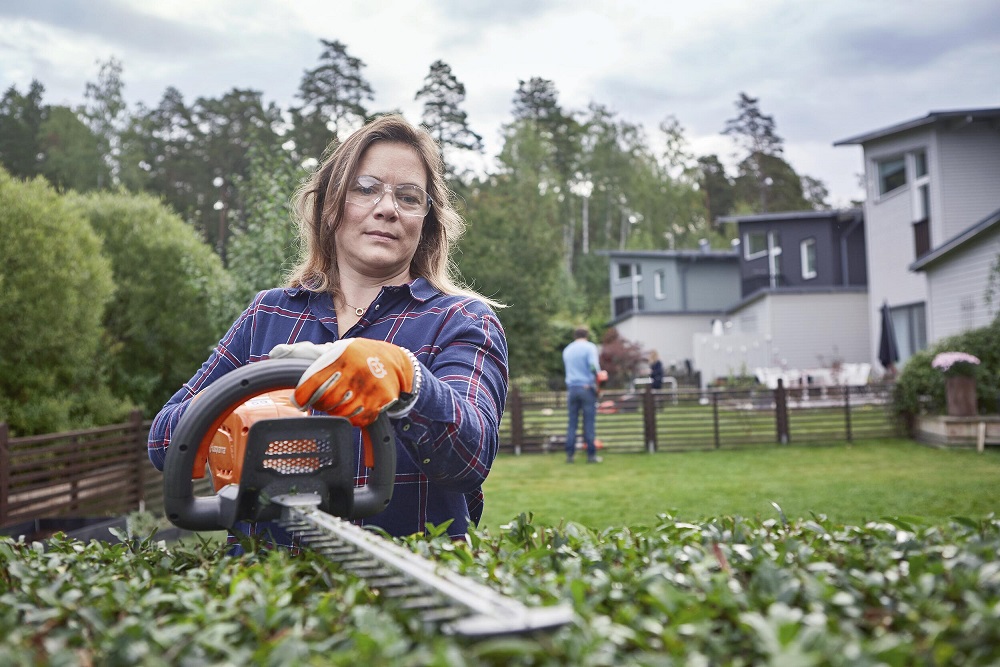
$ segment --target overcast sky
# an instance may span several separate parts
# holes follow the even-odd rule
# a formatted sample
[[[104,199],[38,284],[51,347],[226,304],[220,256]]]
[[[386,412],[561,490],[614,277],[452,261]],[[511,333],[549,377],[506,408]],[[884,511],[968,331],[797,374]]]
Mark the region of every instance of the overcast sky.
[[[444,60],[467,89],[466,108],[472,129],[485,137],[489,154],[498,152],[500,126],[511,119],[511,101],[520,81],[536,77],[553,80],[565,110],[583,110],[592,101],[607,106],[625,120],[643,125],[651,137],[668,114],[678,118],[695,154],[715,153],[729,163],[734,144],[719,133],[736,113],[735,102],[741,91],[759,99],[761,111],[773,117],[788,160],[798,173],[818,178],[830,188],[832,205],[845,206],[862,195],[857,176],[863,170],[861,147],[833,147],[832,142],[941,110],[1000,106],[1000,3],[996,0],[579,0],[381,0],[366,2],[323,0],[0,0],[0,86],[26,92],[33,78],[45,85],[45,104],[82,104],[85,83],[97,81],[98,63],[113,56],[122,62],[127,102],[156,106],[168,85],[179,89],[189,104],[199,96],[218,97],[234,87],[255,89],[284,109],[292,103],[303,72],[317,66],[322,39],[339,40],[362,62],[376,96],[372,110],[400,108],[413,121],[420,120],[420,105],[413,100],[433,61]]]

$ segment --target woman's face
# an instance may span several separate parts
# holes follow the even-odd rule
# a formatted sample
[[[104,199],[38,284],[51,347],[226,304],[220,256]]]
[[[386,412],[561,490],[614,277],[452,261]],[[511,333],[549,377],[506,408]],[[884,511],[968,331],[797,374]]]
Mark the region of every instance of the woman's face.
[[[363,276],[380,279],[401,277],[404,282],[410,280],[409,264],[417,249],[425,216],[401,214],[395,205],[393,195],[386,191],[374,206],[351,203],[352,193],[360,177],[372,177],[394,188],[401,185],[414,185],[426,191],[427,187],[425,167],[417,151],[406,144],[380,141],[367,148],[349,185],[342,223],[335,233],[338,265],[344,270],[351,270]]]

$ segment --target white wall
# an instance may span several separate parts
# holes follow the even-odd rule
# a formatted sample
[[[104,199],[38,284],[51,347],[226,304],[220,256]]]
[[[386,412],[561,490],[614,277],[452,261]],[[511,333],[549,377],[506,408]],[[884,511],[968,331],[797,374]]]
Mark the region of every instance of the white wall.
[[[642,346],[643,351],[656,350],[666,369],[673,365],[683,368],[685,359],[694,360],[692,337],[696,332],[710,332],[711,322],[716,316],[709,313],[701,314],[643,314],[626,318],[614,326],[623,338]]]
[[[940,178],[941,186],[939,196],[941,200],[942,236],[932,237],[932,243],[935,247],[952,238],[1000,208],[1000,131],[977,124],[965,128],[940,135],[938,143]]]
[[[706,386],[717,378],[746,371],[752,374],[756,367],[781,367],[789,369],[829,368],[835,360],[845,363],[872,363],[868,344],[869,317],[867,308],[868,296],[864,291],[855,292],[809,293],[779,293],[767,294],[728,316],[732,327],[724,327],[722,336],[714,336],[708,332],[695,334],[693,343],[696,368],[702,371],[702,386]]]
[[[839,292],[828,294],[772,294],[772,343],[779,348],[778,354],[789,368],[829,367],[835,359],[847,363],[871,363],[872,355],[868,340],[872,322],[868,310],[868,294],[864,292]]]
[[[954,251],[926,269],[930,297],[928,305],[928,339],[929,345],[942,338],[988,325],[1000,309],[1000,284],[995,284],[992,304],[987,304],[985,298],[992,266],[1000,254],[1000,225],[980,236],[974,245]]]

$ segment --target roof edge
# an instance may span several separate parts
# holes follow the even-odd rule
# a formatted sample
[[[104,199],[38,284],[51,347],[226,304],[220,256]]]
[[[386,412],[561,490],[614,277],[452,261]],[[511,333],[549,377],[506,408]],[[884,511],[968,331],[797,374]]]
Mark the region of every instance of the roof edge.
[[[909,265],[909,271],[922,271],[954,251],[964,246],[981,234],[987,231],[1000,223],[1000,208],[976,223],[946,241]]]
[[[949,119],[967,117],[972,121],[1000,118],[1000,108],[977,108],[937,111],[931,111],[922,117],[906,121],[880,129],[871,131],[833,142],[832,146],[861,145],[873,140],[900,133]]]

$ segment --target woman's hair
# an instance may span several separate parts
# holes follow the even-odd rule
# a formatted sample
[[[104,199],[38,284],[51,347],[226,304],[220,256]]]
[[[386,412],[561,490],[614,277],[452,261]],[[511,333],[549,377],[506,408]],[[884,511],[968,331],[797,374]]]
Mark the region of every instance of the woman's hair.
[[[302,245],[302,258],[288,276],[289,285],[339,294],[340,289],[336,263],[336,231],[342,223],[347,190],[365,151],[379,141],[405,144],[416,151],[425,167],[428,193],[433,203],[424,221],[418,246],[410,264],[410,275],[423,278],[444,294],[471,296],[480,299],[494,307],[503,305],[461,284],[456,277],[457,271],[450,257],[451,247],[465,232],[465,222],[453,207],[452,194],[445,181],[443,163],[438,145],[425,129],[411,125],[400,114],[379,116],[357,130],[328,154],[319,167],[299,188],[293,200],[294,213]]]

